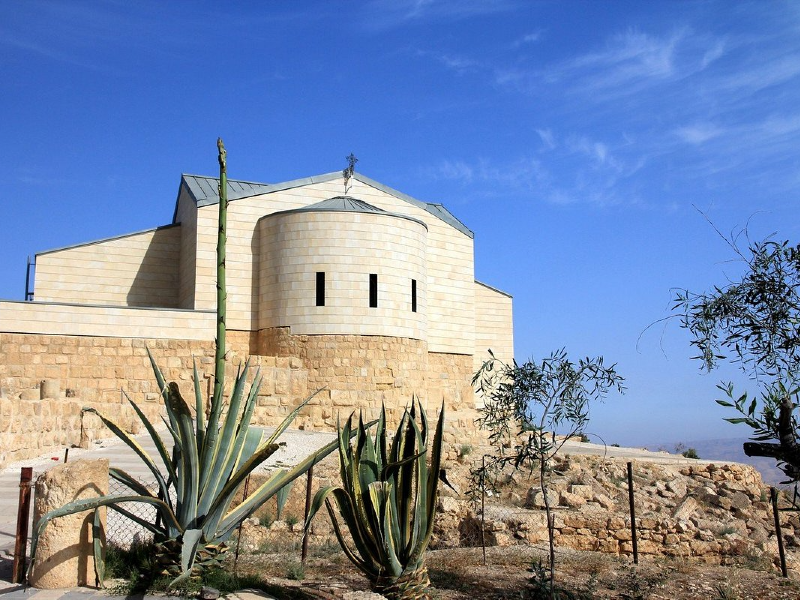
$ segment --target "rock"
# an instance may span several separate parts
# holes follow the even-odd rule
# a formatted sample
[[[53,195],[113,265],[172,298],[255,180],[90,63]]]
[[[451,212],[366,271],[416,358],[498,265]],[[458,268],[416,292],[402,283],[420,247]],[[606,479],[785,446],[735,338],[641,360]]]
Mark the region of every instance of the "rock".
[[[694,498],[690,496],[685,499],[672,513],[673,518],[677,520],[686,520],[691,517],[699,505]]]
[[[60,394],[60,381],[56,379],[46,379],[40,382],[40,399],[45,399],[58,398]]]
[[[564,506],[567,506],[573,508],[580,508],[586,504],[586,499],[579,495],[565,491],[560,493],[559,503]]]
[[[348,591],[343,594],[342,597],[343,600],[385,600],[385,597],[382,595],[374,592],[366,591]]]
[[[442,497],[440,496],[438,500],[437,508],[439,512],[444,513],[456,513],[460,512],[461,507],[459,502],[457,499],[450,497]]]
[[[594,494],[592,500],[592,501],[598,504],[603,508],[607,510],[611,510],[614,508],[615,504],[613,500],[604,494]]]
[[[93,510],[57,518],[50,522],[39,538],[35,563],[29,580],[32,586],[45,589],[54,589],[94,585],[95,579],[92,537]],[[36,482],[34,513],[34,522],[50,511],[77,499],[108,495],[108,459],[96,460],[79,460],[60,465],[39,476]],[[102,510],[102,531],[105,532],[105,510]]]
[[[750,532],[748,536],[751,541],[755,544],[762,544],[769,539],[769,534],[765,528],[759,524],[755,524]]]
[[[741,491],[736,491],[731,495],[730,500],[733,508],[740,510],[747,510],[751,508],[752,504],[749,496],[745,493]]]
[[[537,488],[530,488],[526,498],[526,508],[545,508],[544,494]],[[548,494],[547,498],[550,505],[555,507],[559,502],[559,496],[551,490],[548,490]]]
[[[676,479],[678,478],[666,482],[665,486],[667,490],[674,493],[678,497],[684,497],[687,492],[687,484],[680,479]]]
[[[199,600],[217,600],[220,596],[220,592],[218,589],[208,586],[202,586],[198,595]]]
[[[685,533],[689,531],[694,529],[694,525],[690,522],[682,519],[677,521],[675,528],[676,533]]]
[[[594,493],[591,485],[586,485],[574,484],[569,487],[570,492],[587,500],[592,500]]]

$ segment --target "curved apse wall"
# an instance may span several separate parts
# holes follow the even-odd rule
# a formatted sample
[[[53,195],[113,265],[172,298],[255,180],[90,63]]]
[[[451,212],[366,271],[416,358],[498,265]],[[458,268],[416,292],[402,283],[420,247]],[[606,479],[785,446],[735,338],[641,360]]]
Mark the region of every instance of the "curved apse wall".
[[[427,340],[426,295],[426,263],[427,227],[420,221],[392,213],[321,210],[311,208],[274,213],[261,218],[256,228],[259,244],[257,288],[258,302],[258,329],[291,326],[291,333],[298,335],[323,335],[334,334],[377,335]],[[317,272],[325,273],[325,306],[317,306]],[[377,308],[370,307],[370,274],[377,274]],[[416,281],[416,312],[412,312],[412,280]]]

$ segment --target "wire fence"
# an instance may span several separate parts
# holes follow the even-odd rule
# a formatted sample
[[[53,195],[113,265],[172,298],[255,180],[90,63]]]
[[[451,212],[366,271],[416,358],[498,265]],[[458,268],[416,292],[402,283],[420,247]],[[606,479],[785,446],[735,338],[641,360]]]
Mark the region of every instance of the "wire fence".
[[[108,509],[106,519],[106,536],[107,542],[121,548],[128,548],[132,545],[146,543],[153,540],[153,534],[140,524],[126,516],[114,510]],[[139,502],[126,502],[122,508],[147,522],[155,523],[157,515],[157,509],[150,504]],[[109,495],[134,495],[137,493],[120,481],[110,478],[109,483]],[[153,494],[157,494],[158,488],[155,482],[140,480],[139,482],[146,486]]]
[[[644,466],[627,478],[623,462],[602,478],[596,473],[576,471],[574,481],[549,498],[557,546],[579,550],[593,550],[638,559],[638,554],[682,557],[715,555],[722,558],[749,552],[754,538],[760,535],[770,540],[769,560],[777,557],[780,543],[794,549],[800,546],[800,515],[791,511],[790,498],[780,498],[780,510],[775,510],[776,522],[789,529],[778,534],[772,526],[761,530],[750,522],[750,528],[736,529],[737,523],[758,517],[763,524],[772,521],[773,506],[769,498],[746,497],[734,481],[717,480],[717,495],[708,488],[681,489],[679,483],[659,480]],[[547,543],[548,531],[544,498],[537,485],[521,488],[501,496],[488,491],[471,495],[444,493],[440,496],[431,548],[484,548],[498,546],[534,546]],[[314,477],[312,473],[296,480],[280,503],[275,496],[261,506],[228,542],[236,557],[248,555],[286,570],[309,559],[331,559],[342,554],[327,511],[320,510],[311,525],[308,535],[304,535],[307,501],[320,488],[331,483],[334,475]],[[152,539],[151,534],[141,525],[110,509],[107,518],[107,536],[110,543],[125,547]],[[154,522],[157,513],[150,504],[128,503],[124,508],[145,521]],[[266,475],[256,475],[248,481],[238,501],[255,491]],[[655,518],[652,510],[653,498],[675,507]],[[112,480],[110,492],[114,494],[130,494],[128,487]],[[586,482],[602,479],[604,487]],[[719,520],[723,513],[731,517],[726,523]],[[143,482],[155,493],[156,485]]]

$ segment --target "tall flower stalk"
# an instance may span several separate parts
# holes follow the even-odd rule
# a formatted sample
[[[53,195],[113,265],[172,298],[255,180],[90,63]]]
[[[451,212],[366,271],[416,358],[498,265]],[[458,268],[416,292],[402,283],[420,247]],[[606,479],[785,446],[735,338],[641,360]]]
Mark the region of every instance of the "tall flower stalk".
[[[249,386],[250,361],[239,367],[228,401],[225,396],[226,338],[226,295],[227,190],[226,151],[220,138],[217,143],[220,169],[219,201],[219,227],[217,247],[217,309],[214,390],[207,424],[205,420],[201,380],[195,364],[194,370],[194,412],[184,400],[176,382],[167,382],[152,355],[148,354],[165,407],[168,437],[172,442],[172,453],[168,452],[166,442],[133,400],[126,396],[154,443],[160,464],[131,436],[111,419],[91,408],[83,409],[98,415],[105,425],[139,456],[156,481],[158,490],[155,494],[129,474],[111,467],[110,476],[128,486],[133,494],[77,500],[44,515],[35,525],[31,553],[31,564],[34,569],[38,538],[49,522],[58,517],[106,506],[128,517],[153,534],[162,571],[175,577],[174,583],[218,562],[227,547],[225,543],[240,524],[268,500],[340,445],[340,440],[331,442],[290,469],[274,471],[260,487],[240,504],[233,506],[233,501],[248,475],[278,449],[277,439],[315,393],[303,402],[263,441],[263,431],[250,425],[262,379],[258,368]],[[145,520],[124,508],[130,501],[154,505],[159,517],[154,523]],[[99,544],[95,544],[95,563],[102,582],[103,560]]]

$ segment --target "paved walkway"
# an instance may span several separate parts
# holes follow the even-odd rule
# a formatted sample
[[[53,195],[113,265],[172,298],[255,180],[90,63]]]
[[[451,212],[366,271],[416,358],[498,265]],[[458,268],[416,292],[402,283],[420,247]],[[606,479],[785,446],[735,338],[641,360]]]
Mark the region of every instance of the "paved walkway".
[[[107,592],[82,588],[62,590],[38,590],[34,588],[26,588],[10,583],[17,522],[20,471],[21,467],[33,467],[33,480],[43,473],[64,461],[64,449],[32,459],[11,464],[0,472],[0,600],[32,599],[41,600],[88,600],[93,597],[106,598]],[[154,480],[153,476],[136,454],[117,437],[96,441],[90,449],[69,449],[68,462],[84,458],[108,458],[111,465],[122,469],[142,481]],[[286,443],[257,470],[262,471],[279,466],[291,466],[336,437],[334,433],[286,430],[278,441]],[[160,460],[148,433],[135,436],[140,445],[160,464]],[[268,597],[259,593],[250,597],[262,599]],[[274,428],[265,428],[265,433],[271,433]],[[29,534],[33,524],[29,521]],[[242,600],[250,599],[238,594]],[[166,432],[161,432],[162,439]]]
[[[112,596],[105,590],[99,590],[84,588],[76,588],[53,590],[45,590],[9,584],[0,580],[0,599],[5,600],[119,600],[122,596]],[[231,600],[276,600],[273,596],[257,590],[241,590],[225,597]],[[174,600],[175,596],[164,596],[136,594],[125,596],[125,600],[164,600],[169,597]]]

